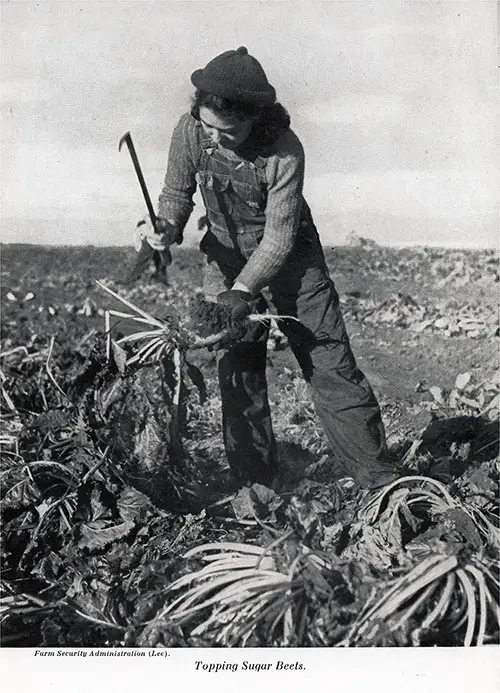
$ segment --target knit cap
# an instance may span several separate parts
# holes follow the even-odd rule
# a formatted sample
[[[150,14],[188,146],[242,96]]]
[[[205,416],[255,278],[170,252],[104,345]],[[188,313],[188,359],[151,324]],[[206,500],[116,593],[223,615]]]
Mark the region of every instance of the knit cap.
[[[275,90],[269,83],[263,69],[258,60],[248,54],[247,48],[242,46],[235,50],[226,51],[213,59],[202,69],[196,70],[191,76],[191,81],[196,88],[230,100],[259,105],[264,105],[274,103],[276,97]]]

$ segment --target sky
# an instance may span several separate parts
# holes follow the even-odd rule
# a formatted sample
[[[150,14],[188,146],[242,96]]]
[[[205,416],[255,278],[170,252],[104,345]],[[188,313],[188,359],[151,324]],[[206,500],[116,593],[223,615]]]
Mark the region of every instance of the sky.
[[[498,243],[498,137],[497,66],[498,30],[497,3],[493,0],[402,0],[326,0],[222,0],[39,0],[2,0],[1,6],[1,241],[54,244],[131,245],[136,222],[145,215],[145,206],[127,149],[118,152],[118,143],[124,132],[131,132],[152,198],[156,202],[163,182],[171,133],[179,117],[189,108],[192,72],[223,51],[243,45],[260,60],[306,150],[305,192],[324,244],[342,244],[350,232],[389,245],[427,245],[461,247],[492,247]],[[203,212],[199,197],[186,234],[189,243],[197,241],[196,220]]]

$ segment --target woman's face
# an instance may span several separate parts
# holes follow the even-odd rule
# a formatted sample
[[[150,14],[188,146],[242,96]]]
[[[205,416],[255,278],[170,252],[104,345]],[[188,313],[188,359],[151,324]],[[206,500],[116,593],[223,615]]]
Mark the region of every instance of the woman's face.
[[[211,139],[214,143],[218,144],[227,149],[235,149],[246,140],[250,133],[253,125],[253,120],[249,119],[242,121],[233,117],[229,118],[218,115],[208,108],[204,106],[200,106],[199,111],[199,117],[204,131]]]

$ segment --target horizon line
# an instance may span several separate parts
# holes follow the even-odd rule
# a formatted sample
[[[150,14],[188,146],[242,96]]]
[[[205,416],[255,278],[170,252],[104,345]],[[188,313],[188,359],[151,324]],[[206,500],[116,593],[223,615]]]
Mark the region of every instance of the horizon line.
[[[374,247],[393,249],[433,249],[469,251],[485,251],[500,252],[500,243],[493,245],[448,245],[440,243],[421,243],[409,241],[405,242],[384,243],[380,243],[371,239],[360,237],[367,243],[358,245],[351,244],[348,242],[340,242],[333,244],[321,244],[324,249],[334,249],[337,247],[357,249],[363,248],[368,250]],[[81,244],[42,243],[11,241],[0,241],[0,247],[7,246],[25,246],[56,249],[61,248],[91,248],[112,249],[116,250],[121,249],[136,250],[132,244],[115,245],[110,245],[98,244],[90,242]],[[194,250],[200,252],[197,243],[188,243],[177,246],[177,250]]]

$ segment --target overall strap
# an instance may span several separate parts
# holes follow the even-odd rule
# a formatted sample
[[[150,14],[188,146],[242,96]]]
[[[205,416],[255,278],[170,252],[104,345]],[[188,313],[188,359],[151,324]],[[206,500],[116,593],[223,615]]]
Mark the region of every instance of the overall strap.
[[[266,175],[266,167],[268,159],[261,156],[256,156],[253,161],[254,169],[255,176],[258,184],[262,187],[267,190],[268,183]]]
[[[255,158],[253,162],[257,168],[258,167],[259,169],[263,169],[266,167],[268,159],[259,155]]]
[[[200,140],[199,159],[197,166],[198,170],[206,170],[209,157],[217,146],[210,138],[203,138]]]

